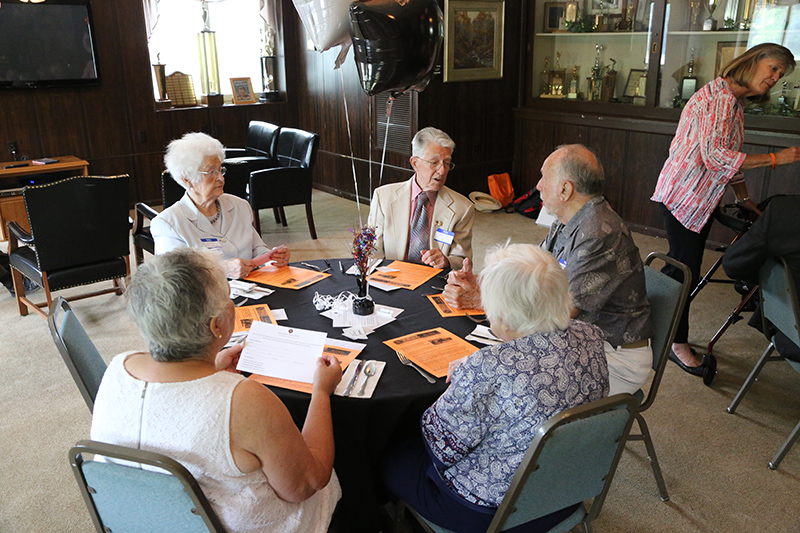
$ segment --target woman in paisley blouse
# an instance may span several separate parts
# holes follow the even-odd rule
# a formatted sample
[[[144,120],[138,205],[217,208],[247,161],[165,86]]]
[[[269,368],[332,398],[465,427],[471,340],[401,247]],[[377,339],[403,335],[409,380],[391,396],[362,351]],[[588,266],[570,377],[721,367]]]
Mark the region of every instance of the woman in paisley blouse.
[[[553,256],[535,245],[515,244],[496,248],[487,254],[486,266],[480,278],[482,305],[491,323],[492,332],[505,343],[483,348],[470,356],[453,371],[450,388],[421,416],[422,437],[394,448],[385,460],[384,481],[392,494],[405,501],[423,516],[438,525],[457,532],[481,532],[486,530],[538,428],[559,411],[603,398],[608,395],[608,373],[601,330],[593,325],[570,319],[571,302],[567,276]],[[525,525],[525,531],[548,530],[575,510],[575,505]]]

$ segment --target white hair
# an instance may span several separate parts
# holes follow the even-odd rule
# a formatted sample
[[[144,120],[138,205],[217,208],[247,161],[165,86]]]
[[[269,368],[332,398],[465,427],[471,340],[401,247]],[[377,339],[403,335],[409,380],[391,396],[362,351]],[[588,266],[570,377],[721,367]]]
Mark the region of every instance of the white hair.
[[[164,159],[165,166],[175,181],[185,188],[184,179],[192,183],[200,182],[201,176],[198,172],[206,157],[215,157],[222,161],[225,157],[225,149],[221,142],[207,134],[199,132],[192,132],[184,135],[179,139],[174,140],[169,143]]]
[[[443,131],[433,127],[426,127],[416,133],[412,140],[412,156],[421,158],[429,144],[439,145],[450,150],[451,154],[455,149],[455,143],[449,135]]]
[[[172,362],[190,359],[206,359],[214,336],[209,326],[212,318],[221,316],[225,313],[229,298],[229,287],[223,271],[210,252],[184,248],[156,256],[139,267],[127,290],[128,311],[148,344],[153,359],[162,362]]]
[[[532,244],[506,244],[492,248],[487,252],[484,269],[479,278],[482,305],[491,323],[499,320],[506,328],[524,335],[566,329],[569,324],[572,305],[567,274],[551,254]]]

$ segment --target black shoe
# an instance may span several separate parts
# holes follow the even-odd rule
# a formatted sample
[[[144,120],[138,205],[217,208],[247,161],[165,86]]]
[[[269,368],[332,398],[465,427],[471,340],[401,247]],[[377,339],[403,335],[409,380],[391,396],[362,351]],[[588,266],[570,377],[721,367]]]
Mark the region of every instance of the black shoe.
[[[703,377],[704,373],[704,366],[703,364],[696,366],[689,366],[682,362],[674,352],[675,351],[670,350],[668,357],[672,361],[678,365],[682,370],[694,376]],[[692,351],[693,355],[695,353],[693,349]]]

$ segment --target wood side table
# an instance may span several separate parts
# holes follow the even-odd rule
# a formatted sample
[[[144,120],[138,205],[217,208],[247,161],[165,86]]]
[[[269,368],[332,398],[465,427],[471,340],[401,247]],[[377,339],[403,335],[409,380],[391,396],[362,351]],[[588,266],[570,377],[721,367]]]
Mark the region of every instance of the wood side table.
[[[7,229],[7,222],[16,221],[28,231],[30,231],[21,188],[25,185],[25,178],[32,178],[47,174],[60,173],[65,177],[80,175],[88,175],[88,162],[74,156],[63,156],[55,158],[59,162],[42,165],[33,164],[32,160],[0,162],[0,241],[8,240]]]

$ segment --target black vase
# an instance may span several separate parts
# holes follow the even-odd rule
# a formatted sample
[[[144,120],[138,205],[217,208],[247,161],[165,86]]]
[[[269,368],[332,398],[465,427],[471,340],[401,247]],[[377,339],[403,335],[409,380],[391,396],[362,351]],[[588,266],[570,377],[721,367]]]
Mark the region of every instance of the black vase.
[[[353,310],[354,314],[364,316],[372,314],[374,310],[374,302],[367,294],[368,281],[366,277],[360,275],[356,277],[358,288],[358,296],[353,301]]]

